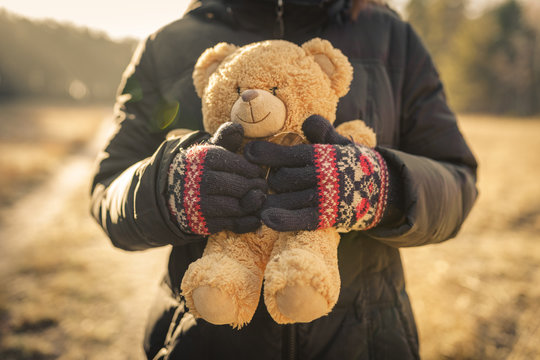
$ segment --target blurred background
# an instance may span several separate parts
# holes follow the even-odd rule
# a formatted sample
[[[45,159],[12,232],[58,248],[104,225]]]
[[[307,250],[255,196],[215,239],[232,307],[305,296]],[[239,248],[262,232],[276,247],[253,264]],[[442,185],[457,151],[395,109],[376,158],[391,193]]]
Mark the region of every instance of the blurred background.
[[[0,359],[143,359],[141,347],[145,318],[165,264],[168,248],[133,253],[116,250],[89,216],[89,184],[94,158],[109,134],[115,89],[138,41],[165,24],[180,17],[188,3],[184,0],[155,0],[150,4],[121,0],[113,1],[95,0],[87,4],[64,1],[0,0]],[[540,214],[540,2],[536,0],[393,0],[388,3],[415,27],[433,55],[446,87],[449,102],[459,115],[460,126],[480,162],[479,179],[480,199],[457,238],[444,244],[403,250],[408,287],[419,326],[422,356],[427,359],[540,359],[540,287]]]

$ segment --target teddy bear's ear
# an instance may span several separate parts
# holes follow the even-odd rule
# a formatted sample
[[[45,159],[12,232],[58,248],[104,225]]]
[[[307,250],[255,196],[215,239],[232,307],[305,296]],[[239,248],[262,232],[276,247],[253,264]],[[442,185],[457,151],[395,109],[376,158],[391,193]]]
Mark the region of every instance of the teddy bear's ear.
[[[311,56],[329,78],[333,89],[338,97],[342,97],[349,91],[349,87],[352,80],[353,72],[353,68],[345,55],[339,50],[333,47],[329,41],[318,38],[315,38],[303,44],[302,47],[307,54]]]
[[[194,68],[193,79],[195,88],[199,97],[202,97],[203,94],[209,79],[212,74],[227,56],[234,52],[238,47],[234,45],[222,42],[211,48],[206,49],[199,58]]]

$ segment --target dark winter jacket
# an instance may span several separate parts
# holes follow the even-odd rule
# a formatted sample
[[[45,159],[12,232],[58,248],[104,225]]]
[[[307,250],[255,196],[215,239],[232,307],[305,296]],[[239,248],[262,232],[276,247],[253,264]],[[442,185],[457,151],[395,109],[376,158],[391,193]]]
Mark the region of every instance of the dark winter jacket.
[[[140,46],[126,72],[118,99],[116,132],[102,154],[92,188],[93,214],[116,246],[128,250],[139,250],[171,244],[172,248],[166,276],[149,318],[145,346],[148,356],[172,359],[279,359],[283,357],[305,359],[418,359],[418,340],[414,320],[405,287],[399,248],[442,242],[455,236],[474,203],[476,196],[475,180],[476,162],[458,128],[454,114],[448,108],[439,77],[427,52],[410,25],[384,6],[369,5],[354,22],[346,19],[343,7],[346,1],[330,1],[330,5],[305,7],[285,4],[282,27],[276,20],[275,4],[267,1],[211,0],[194,3],[183,19],[166,26],[150,37]],[[164,140],[172,128],[202,129],[201,104],[193,88],[191,75],[197,58],[205,49],[223,41],[241,45],[270,38],[281,37],[299,44],[318,36],[328,40],[348,57],[355,70],[350,92],[339,102],[337,123],[361,118],[375,130],[380,151],[393,171],[393,184],[397,184],[403,202],[397,220],[364,232],[351,232],[342,236],[338,254],[342,286],[338,304],[330,314],[311,323],[282,326],[275,324],[261,305],[250,324],[239,331],[226,326],[215,326],[187,314],[178,288],[186,267],[201,255],[205,244],[205,238],[182,233],[169,217],[165,199],[167,170],[172,157],[185,146],[205,138],[200,131],[180,140]]]

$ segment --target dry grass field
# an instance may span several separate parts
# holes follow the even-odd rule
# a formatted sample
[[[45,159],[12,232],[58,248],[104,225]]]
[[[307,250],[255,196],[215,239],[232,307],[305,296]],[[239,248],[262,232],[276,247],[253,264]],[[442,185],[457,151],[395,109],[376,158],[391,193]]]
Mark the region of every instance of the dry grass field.
[[[0,359],[142,359],[141,343],[144,320],[164,266],[167,248],[138,253],[128,253],[113,248],[88,214],[88,183],[94,156],[103,138],[93,141],[109,111],[109,107],[84,107],[17,104],[3,105],[0,110]],[[480,162],[479,184],[480,199],[458,237],[446,243],[403,251],[409,290],[418,322],[423,358],[428,359],[540,359],[540,346],[537,341],[540,336],[540,289],[536,287],[540,280],[540,141],[540,119],[519,119],[498,117],[462,116],[460,125]]]
[[[422,354],[427,359],[540,359],[540,290],[537,286],[540,282],[540,141],[540,119],[527,119],[479,116],[461,116],[460,120],[461,128],[478,158],[479,164],[479,199],[457,238],[442,244],[403,250],[408,286],[420,331]]]

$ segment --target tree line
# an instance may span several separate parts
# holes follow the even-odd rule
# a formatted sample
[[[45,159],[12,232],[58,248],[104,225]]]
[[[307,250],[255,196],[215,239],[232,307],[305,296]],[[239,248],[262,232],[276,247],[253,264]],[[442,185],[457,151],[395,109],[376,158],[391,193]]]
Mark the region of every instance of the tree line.
[[[0,100],[4,98],[41,96],[67,98],[83,101],[97,101],[113,99],[123,71],[128,63],[137,42],[131,38],[121,41],[113,41],[105,33],[48,20],[42,21],[33,21],[0,9]]]
[[[409,0],[406,9],[408,20],[420,35],[435,61],[446,88],[449,101],[456,111],[467,112],[485,112],[501,114],[531,115],[540,113],[540,24],[537,19],[540,18],[540,7],[536,0],[529,1],[505,0],[489,7],[484,12],[473,17],[467,13],[468,0]]]

